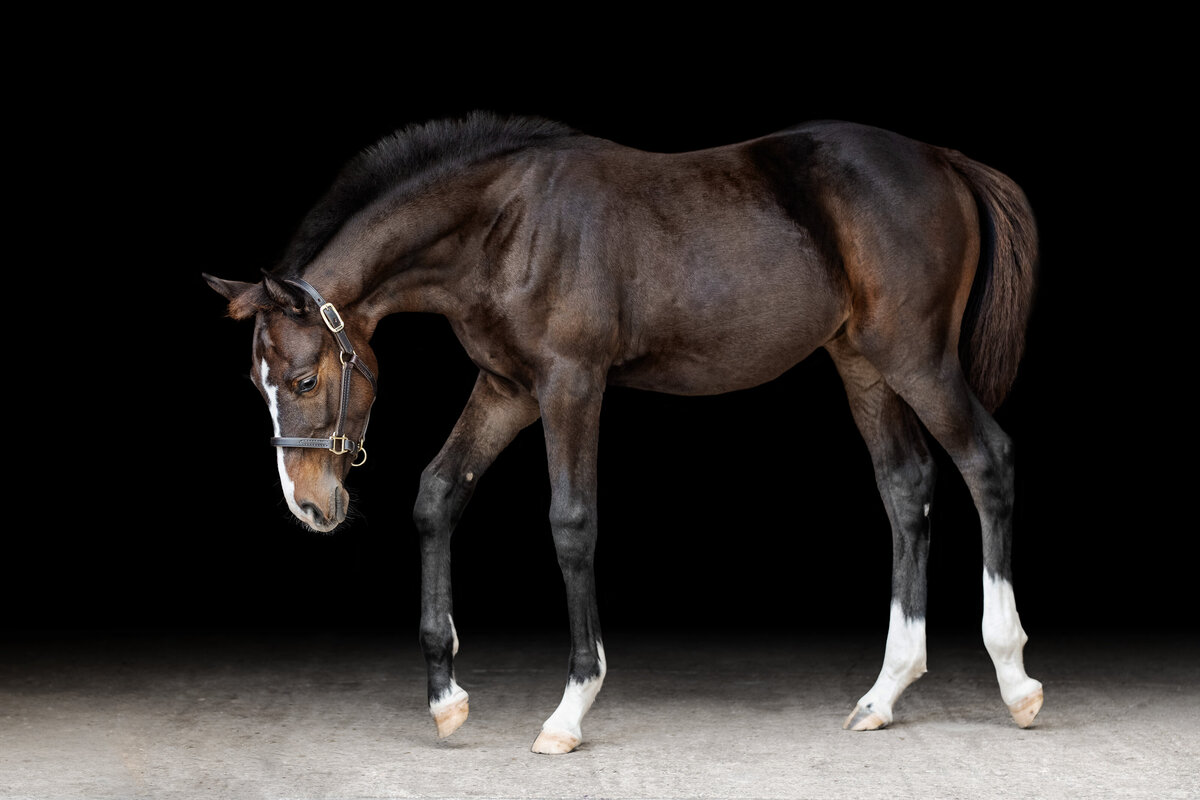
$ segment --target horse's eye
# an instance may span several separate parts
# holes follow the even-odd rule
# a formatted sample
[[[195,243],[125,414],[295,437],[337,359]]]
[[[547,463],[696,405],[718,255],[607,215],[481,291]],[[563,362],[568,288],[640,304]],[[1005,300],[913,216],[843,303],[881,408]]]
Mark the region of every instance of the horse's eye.
[[[296,388],[297,393],[302,394],[312,391],[316,386],[318,379],[315,375],[303,379],[297,383]]]

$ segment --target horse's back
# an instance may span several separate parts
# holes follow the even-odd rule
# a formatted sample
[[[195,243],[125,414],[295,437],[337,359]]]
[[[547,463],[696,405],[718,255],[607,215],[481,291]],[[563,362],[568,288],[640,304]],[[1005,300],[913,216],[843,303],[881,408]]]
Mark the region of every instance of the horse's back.
[[[630,165],[635,192],[623,181],[616,237],[620,239],[621,351],[610,376],[614,383],[682,394],[709,394],[745,388],[773,379],[815,350],[837,329],[846,312],[841,274],[818,225],[797,223],[778,200],[775,182],[743,145],[682,154],[613,154]]]
[[[711,394],[745,388],[771,380],[848,329],[867,336],[883,327],[925,326],[922,335],[946,341],[956,336],[978,252],[978,225],[973,198],[940,149],[880,129],[848,123],[818,121],[743,143],[686,153],[649,153],[586,137],[557,144],[521,159],[520,207],[504,213],[526,232],[504,238],[521,244],[494,262],[510,265],[504,285],[518,288],[502,313],[523,329],[543,331],[551,350],[606,365],[611,383],[682,394]]]
[[[627,347],[612,373],[614,382],[689,394],[708,393],[748,387],[774,378],[849,327],[862,331],[865,319],[889,326],[918,322],[938,329],[921,335],[953,338],[968,294],[978,249],[978,231],[972,195],[949,166],[942,150],[878,128],[843,122],[816,122],[733,146],[666,157],[636,156],[645,181],[653,180],[652,204],[641,210],[635,197],[625,205],[626,218],[636,219],[632,262],[641,266],[629,275],[625,296]]]

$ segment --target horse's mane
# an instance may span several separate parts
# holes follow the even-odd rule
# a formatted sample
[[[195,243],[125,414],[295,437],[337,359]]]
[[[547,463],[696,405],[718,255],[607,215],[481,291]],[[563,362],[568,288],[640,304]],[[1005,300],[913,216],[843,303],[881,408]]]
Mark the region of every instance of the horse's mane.
[[[559,123],[532,117],[503,117],[484,112],[475,112],[463,118],[432,121],[398,130],[364,150],[344,167],[324,196],[305,217],[273,273],[279,276],[293,275],[311,261],[349,219],[384,194],[396,191],[415,191],[465,166],[511,152],[541,141],[578,135],[577,131]]]

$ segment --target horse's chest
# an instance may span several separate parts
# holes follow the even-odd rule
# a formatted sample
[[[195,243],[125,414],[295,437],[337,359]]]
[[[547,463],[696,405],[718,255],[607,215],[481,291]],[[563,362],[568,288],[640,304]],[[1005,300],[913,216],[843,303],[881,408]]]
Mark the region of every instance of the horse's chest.
[[[508,379],[523,386],[530,386],[535,372],[533,355],[529,351],[527,343],[511,320],[498,316],[489,315],[465,321],[452,322],[452,328],[471,361],[482,370]]]

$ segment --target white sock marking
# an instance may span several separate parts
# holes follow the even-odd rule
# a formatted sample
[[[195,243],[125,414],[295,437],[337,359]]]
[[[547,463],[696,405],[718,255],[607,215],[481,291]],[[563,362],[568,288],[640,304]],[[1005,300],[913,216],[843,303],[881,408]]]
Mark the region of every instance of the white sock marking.
[[[1028,696],[1041,687],[1041,683],[1031,678],[1026,674],[1023,664],[1023,648],[1028,638],[1021,626],[1015,603],[1013,588],[1007,580],[992,574],[985,568],[983,574],[984,608],[982,626],[982,633],[985,646],[994,663],[1003,700],[1010,705]]]
[[[544,723],[543,730],[566,733],[582,741],[581,721],[592,705],[602,685],[606,672],[606,661],[603,645],[597,641],[600,669],[600,676],[583,682],[568,681],[561,702],[555,711]]]
[[[430,702],[430,710],[432,715],[436,716],[445,708],[468,698],[468,693],[458,685],[453,677],[450,679],[450,686],[444,693]]]
[[[431,712],[435,717],[441,709],[468,698],[468,693],[457,684],[452,671],[449,689],[429,703]],[[459,641],[452,616],[447,614],[453,638],[452,655],[457,655],[459,648]]]
[[[875,684],[859,701],[858,705],[871,710],[887,723],[892,721],[894,704],[906,687],[927,671],[925,622],[923,618],[913,619],[905,616],[898,601],[891,604],[890,619],[883,666]]]

